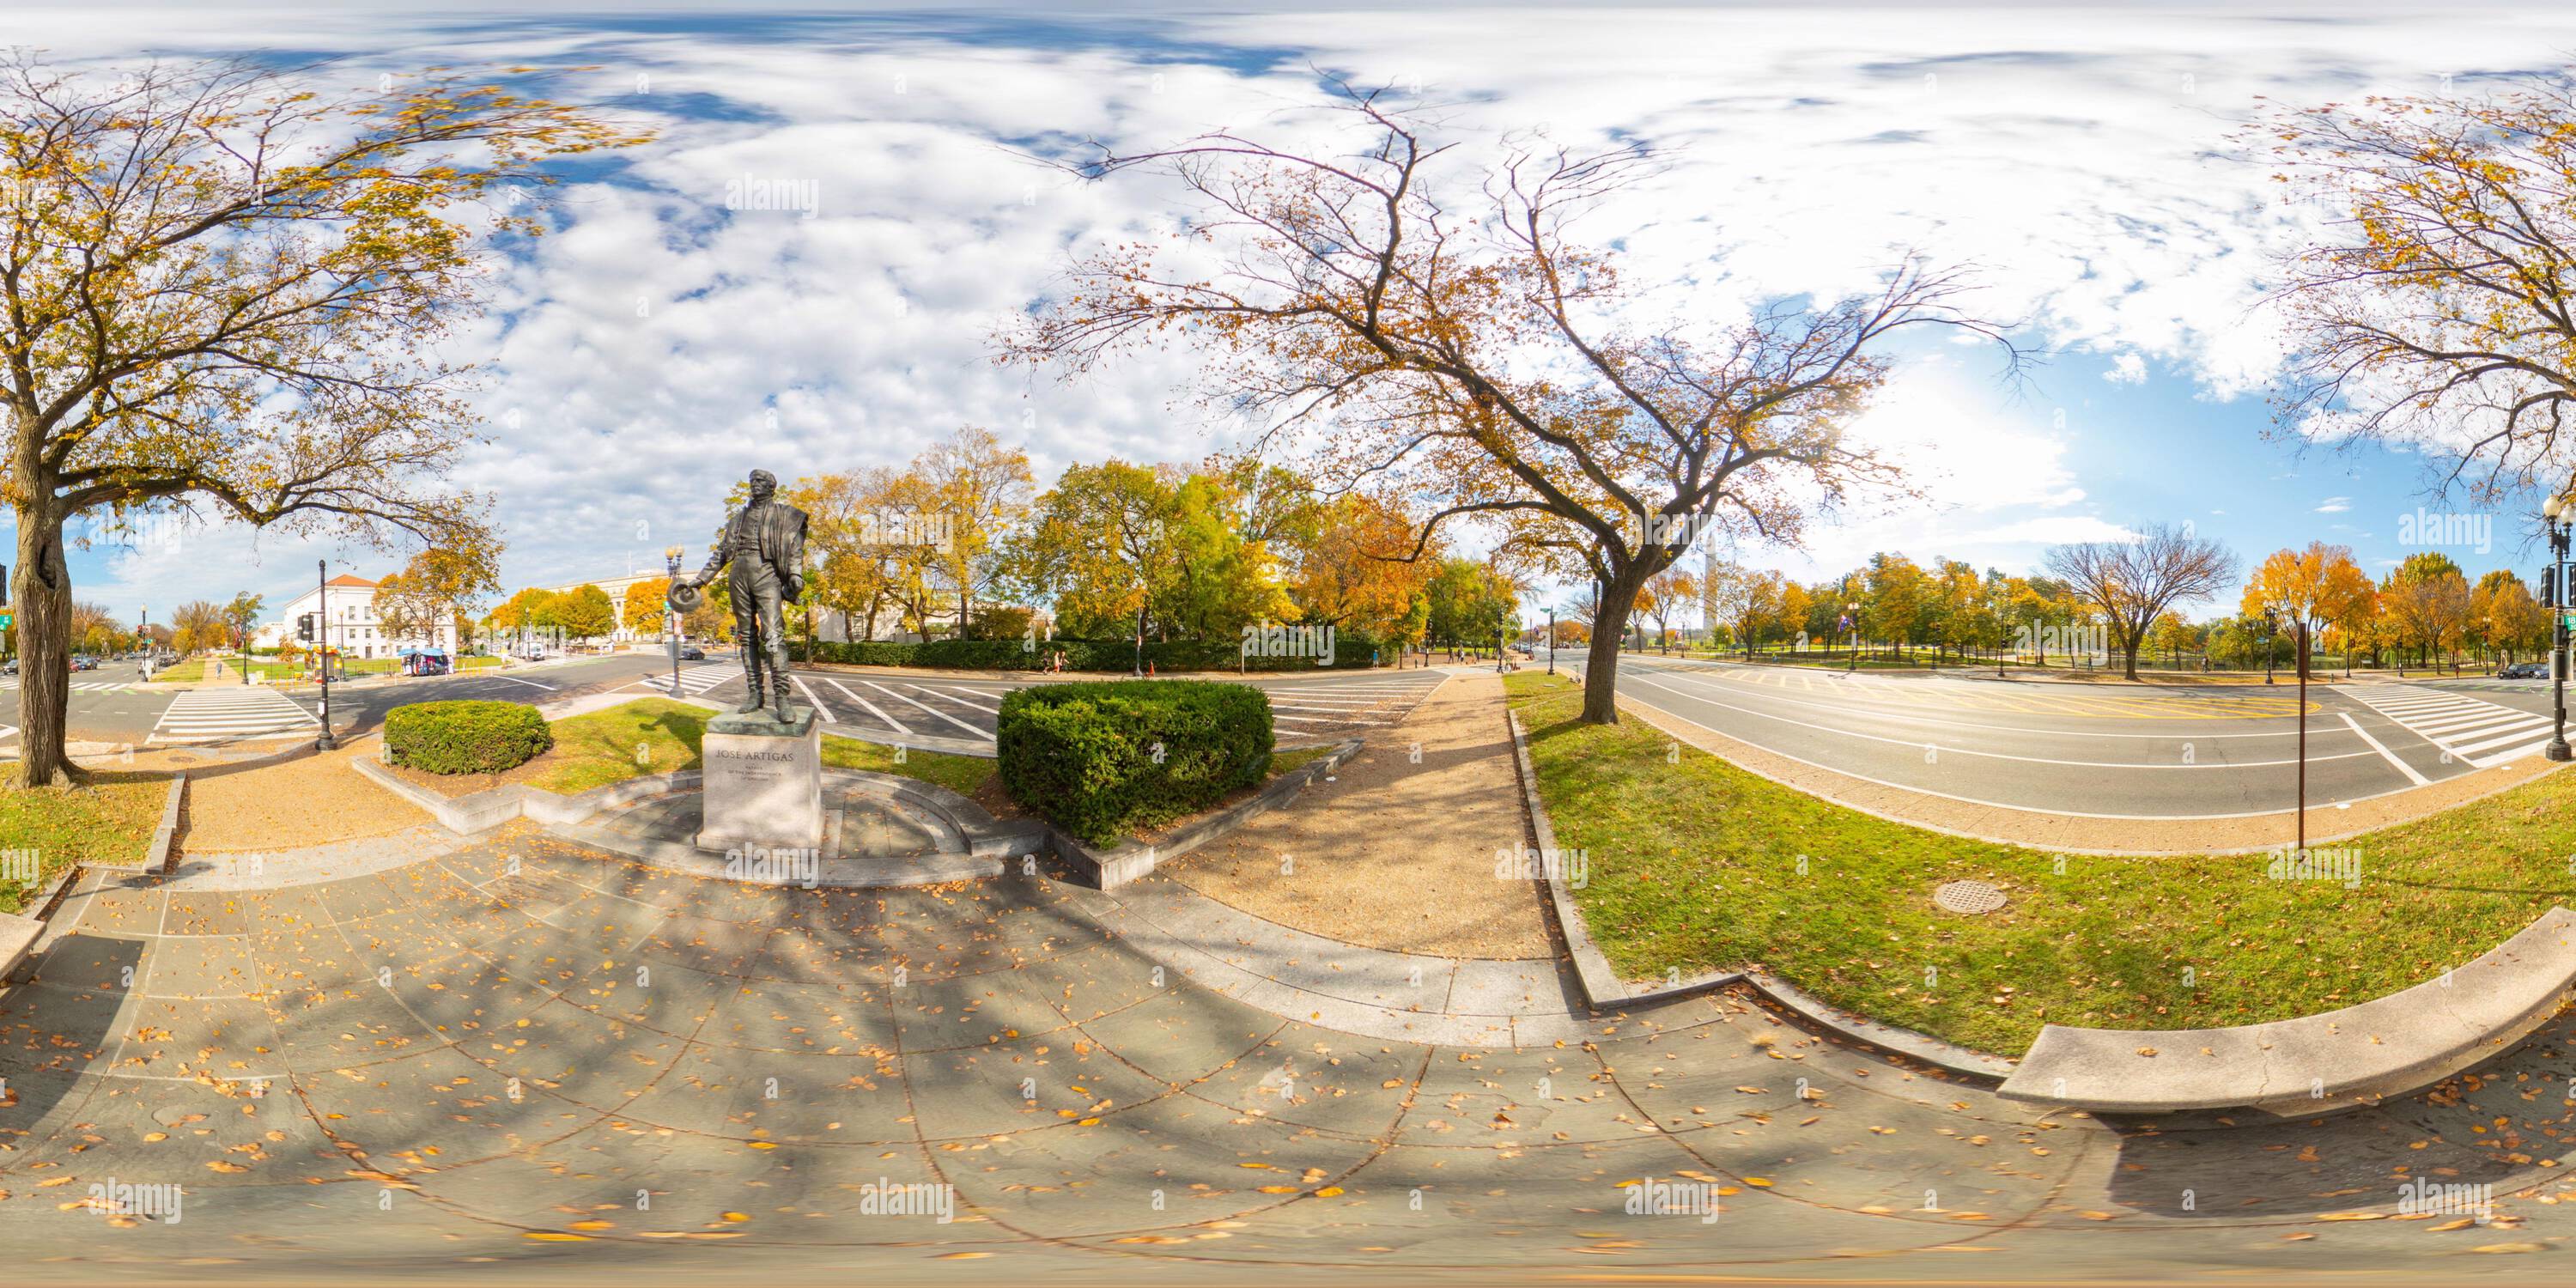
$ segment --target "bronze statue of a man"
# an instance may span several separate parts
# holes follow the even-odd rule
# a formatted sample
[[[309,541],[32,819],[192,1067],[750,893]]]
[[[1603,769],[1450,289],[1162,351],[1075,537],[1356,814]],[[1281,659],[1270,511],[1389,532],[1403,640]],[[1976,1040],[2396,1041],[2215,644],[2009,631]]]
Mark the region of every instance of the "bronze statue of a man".
[[[763,706],[762,667],[768,667],[773,714],[781,723],[790,721],[788,660],[782,606],[802,596],[807,515],[799,509],[774,499],[776,477],[763,469],[749,475],[749,502],[728,517],[721,542],[700,573],[680,583],[692,590],[708,585],[730,563],[729,598],[735,621],[735,638],[743,653],[748,694],[739,711],[747,715]]]

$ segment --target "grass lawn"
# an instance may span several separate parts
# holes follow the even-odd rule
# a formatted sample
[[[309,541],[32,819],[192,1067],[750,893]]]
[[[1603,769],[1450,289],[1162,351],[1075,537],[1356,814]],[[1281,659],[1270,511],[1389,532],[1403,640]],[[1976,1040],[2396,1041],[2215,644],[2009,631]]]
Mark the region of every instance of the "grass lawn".
[[[551,724],[557,746],[512,774],[516,781],[567,795],[646,774],[699,768],[701,741],[707,721],[716,713],[689,703],[647,698]],[[825,765],[922,779],[971,797],[995,773],[992,760],[907,750],[898,764],[896,748],[826,735],[821,742]]]
[[[495,656],[470,655],[454,659],[456,669],[462,671],[498,667],[505,664],[506,659]]]
[[[2495,946],[2552,906],[2576,900],[2576,774],[2557,773],[2496,797],[2330,847],[2359,861],[2360,882],[2267,879],[2268,856],[2133,858],[2063,855],[1951,837],[1878,819],[1772,783],[1684,745],[1630,715],[1608,729],[1578,724],[1579,693],[1566,678],[1525,671],[1506,678],[1561,847],[1585,851],[1589,885],[1577,894],[1591,932],[1622,975],[1639,980],[1758,964],[1839,1006],[1989,1052],[2018,1056],[2045,1022],[2106,1028],[2196,1028],[2276,1020],[2354,1004],[2425,981]],[[1946,914],[1930,902],[1934,886],[1959,877],[1985,880],[2007,891],[2009,907],[1981,917]]]
[[[202,658],[192,658],[156,670],[153,675],[154,681],[172,683],[201,681],[207,677],[208,661]]]
[[[87,787],[0,791],[0,884],[0,912],[17,912],[57,872],[75,863],[95,861],[138,862],[158,825],[168,794],[168,776],[130,773],[95,773]]]

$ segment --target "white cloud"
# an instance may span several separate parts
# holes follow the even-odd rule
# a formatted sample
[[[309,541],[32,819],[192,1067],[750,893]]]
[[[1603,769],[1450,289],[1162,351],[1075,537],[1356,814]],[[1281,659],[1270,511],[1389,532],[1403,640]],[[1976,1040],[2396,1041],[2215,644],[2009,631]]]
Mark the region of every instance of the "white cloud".
[[[1473,148],[1538,125],[1573,143],[1642,137],[1672,148],[1673,166],[1593,230],[1622,237],[1636,281],[1660,283],[1662,302],[1704,318],[1768,293],[1852,290],[1901,245],[1979,269],[1988,314],[2029,320],[2051,346],[2107,356],[2113,386],[2143,383],[2150,362],[2220,398],[2257,388],[2274,369],[2280,341],[2256,306],[2261,249],[2281,231],[2262,168],[2226,158],[2226,133],[2264,94],[2288,103],[2432,88],[2441,70],[2531,67],[2576,44],[2576,12],[2499,8],[2426,16],[2341,7],[2330,20],[2283,22],[2277,13],[2041,7],[1592,11],[1575,20],[1527,9],[1134,16],[1094,43],[1072,44],[1050,23],[804,13],[786,41],[708,21],[626,29],[600,11],[474,22],[373,3],[297,14],[295,47],[350,54],[329,73],[367,84],[378,69],[476,60],[597,64],[576,86],[663,121],[667,137],[627,158],[649,189],[586,183],[564,193],[569,224],[502,275],[497,313],[458,338],[454,354],[494,359],[492,447],[473,454],[456,481],[500,492],[514,584],[616,570],[672,540],[704,541],[728,482],[756,464],[784,474],[903,459],[953,425],[974,421],[1028,443],[1043,473],[1077,458],[1191,459],[1224,441],[1171,393],[1192,370],[1185,353],[1140,357],[1072,387],[989,364],[985,336],[1047,288],[1070,246],[1148,231],[1172,206],[1168,188],[1073,185],[1023,162],[1007,145],[1095,136],[1126,144],[1164,142],[1317,100],[1311,64],[1437,104]],[[2024,561],[2041,545],[2118,530],[2068,511],[2088,500],[2063,438],[1973,380],[1974,349],[1956,360],[1909,359],[1864,424],[1917,472],[1927,504],[1815,531],[1807,559],[1834,568],[1880,548]],[[11,38],[79,56],[134,57],[136,28],[85,5],[13,10]],[[206,6],[152,11],[151,47],[166,54],[273,47],[280,27]],[[725,181],[749,176],[813,183],[816,217],[722,209]],[[167,599],[177,564],[117,563],[103,597]],[[273,537],[260,573],[291,590],[303,543]],[[253,543],[239,533],[197,537],[200,551],[246,558]]]
[[[2328,498],[2316,507],[2314,512],[2321,514],[2333,514],[2347,512],[2352,508],[2349,497],[2337,496]]]

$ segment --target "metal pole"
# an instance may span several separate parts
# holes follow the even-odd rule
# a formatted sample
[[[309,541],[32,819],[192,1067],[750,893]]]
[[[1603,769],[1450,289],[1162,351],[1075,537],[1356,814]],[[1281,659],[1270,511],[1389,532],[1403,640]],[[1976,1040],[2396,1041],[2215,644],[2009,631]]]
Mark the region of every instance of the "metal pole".
[[[317,559],[317,618],[320,626],[317,643],[321,683],[321,728],[316,747],[325,751],[336,749],[337,744],[331,729],[329,700],[330,662],[327,609],[327,560]]]
[[[2307,740],[2306,709],[2308,674],[2308,648],[2306,619],[2303,615],[2296,624],[2296,640],[2299,690],[2298,787],[2298,822],[2297,827],[2298,849],[2305,853],[2305,792]]]
[[[2554,762],[2568,762],[2572,757],[2566,734],[2565,678],[2568,665],[2566,566],[2569,545],[2568,526],[2554,517],[2549,524],[2554,563],[2552,580],[2557,583],[2552,609],[2553,663],[2553,734],[2544,751],[2545,759]]]
[[[1556,673],[1554,653],[1557,645],[1556,619],[1555,610],[1551,608],[1549,614],[1548,647],[1548,673],[1552,676]]]

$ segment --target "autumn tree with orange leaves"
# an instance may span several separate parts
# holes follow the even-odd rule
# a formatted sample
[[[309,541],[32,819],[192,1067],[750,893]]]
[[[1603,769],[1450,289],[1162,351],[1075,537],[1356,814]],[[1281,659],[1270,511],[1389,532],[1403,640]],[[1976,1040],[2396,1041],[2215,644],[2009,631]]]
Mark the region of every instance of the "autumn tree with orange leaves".
[[[2569,480],[2571,412],[2576,412],[2576,124],[2576,91],[2553,79],[2535,79],[2498,92],[2395,97],[2277,110],[2254,131],[2269,142],[2287,203],[2324,214],[2312,235],[2283,249],[2276,292],[2296,355],[2277,405],[2287,430],[2303,437],[2378,439],[2418,446],[2446,465],[2442,486],[2463,483],[2477,502],[2534,488],[2553,493]]]
[[[2349,547],[2313,542],[2304,550],[2280,549],[2264,559],[2248,579],[2239,609],[2247,618],[2269,615],[2284,628],[2293,630],[2299,637],[2298,674],[2307,677],[2314,632],[2328,624],[2348,620],[2358,607],[2372,602],[2375,590],[2369,577],[2357,564]]]
[[[139,515],[178,510],[384,547],[397,535],[458,549],[485,545],[482,501],[447,488],[442,477],[474,433],[466,370],[438,356],[437,343],[473,309],[492,281],[481,248],[492,235],[537,235],[545,159],[639,140],[580,111],[442,73],[375,92],[326,93],[305,75],[239,62],[146,65],[111,75],[60,71],[25,49],[0,54],[0,409],[8,434],[0,485],[17,521],[14,599],[22,653],[20,786],[62,784],[79,776],[64,752],[72,588],[63,545],[66,523],[90,515],[107,539]]]
[[[1187,226],[1164,244],[1114,244],[1075,261],[1067,288],[1000,339],[1000,360],[1054,363],[1077,375],[1122,352],[1183,341],[1203,350],[1209,401],[1256,417],[1259,445],[1280,444],[1327,493],[1366,488],[1423,501],[1407,557],[1417,557],[1451,520],[1491,528],[1505,556],[1603,585],[1596,638],[1617,639],[1642,588],[1702,539],[1793,541],[1808,507],[1903,486],[1893,465],[1843,433],[1888,372],[1883,346],[1894,332],[1942,325],[2000,339],[2000,329],[1963,311],[1963,275],[1907,259],[1872,294],[1805,307],[1777,302],[1742,318],[1647,320],[1613,250],[1575,240],[1572,221],[1613,204],[1659,161],[1641,146],[1586,153],[1526,140],[1486,164],[1469,163],[1428,123],[1350,90],[1327,113],[1340,138],[1216,132],[1150,152],[1101,154],[1069,168],[1092,182],[1144,171],[1174,180],[1188,196]],[[1615,724],[1616,667],[1588,667],[1582,719]]]

